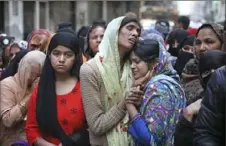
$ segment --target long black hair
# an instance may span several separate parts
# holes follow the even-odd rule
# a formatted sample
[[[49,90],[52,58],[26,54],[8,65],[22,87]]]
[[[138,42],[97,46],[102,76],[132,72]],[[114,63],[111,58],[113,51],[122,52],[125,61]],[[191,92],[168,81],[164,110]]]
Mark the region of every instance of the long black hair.
[[[55,72],[51,64],[50,57],[50,55],[53,49],[60,45],[70,48],[75,54],[77,56],[74,64],[71,70],[71,76],[76,76],[79,80],[79,73],[80,67],[82,63],[80,55],[79,47],[77,39],[73,34],[66,32],[57,32],[52,38],[49,45],[47,52],[47,56],[42,71],[38,88],[37,98],[37,102],[36,104],[37,108],[36,112],[37,120],[40,130],[44,133],[52,136],[60,140],[64,146],[70,146],[74,145],[72,140],[64,131],[61,127],[58,121],[57,116],[56,94],[55,83]]]
[[[158,58],[159,57],[159,53],[160,49],[159,46],[159,42],[155,40],[151,39],[148,39],[144,40],[140,39],[137,44],[137,46],[135,50],[134,51],[137,56],[142,60],[146,62],[150,62]]]

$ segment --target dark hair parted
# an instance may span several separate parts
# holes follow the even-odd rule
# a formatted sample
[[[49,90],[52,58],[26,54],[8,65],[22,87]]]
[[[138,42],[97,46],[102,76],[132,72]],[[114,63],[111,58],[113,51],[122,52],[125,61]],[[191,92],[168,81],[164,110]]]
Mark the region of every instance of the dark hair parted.
[[[137,46],[135,50],[134,51],[137,56],[141,59],[146,62],[150,62],[158,58],[159,56],[159,52],[160,50],[158,41],[150,39],[146,39],[144,40],[140,39],[137,44]]]
[[[103,20],[97,20],[99,21],[95,21],[93,22],[89,32],[89,33],[93,32],[91,31],[98,27],[103,27],[105,30],[107,26],[106,27],[106,22]]]
[[[57,119],[57,112],[56,97],[55,80],[55,76],[54,72],[55,72],[51,64],[50,58],[50,54],[54,48],[55,49],[59,45],[67,47],[73,51],[77,57],[75,58],[77,58],[71,70],[71,75],[76,76],[79,80],[79,72],[81,64],[82,64],[80,55],[80,51],[77,38],[73,34],[66,32],[59,32],[54,35],[51,40],[48,48],[47,53],[48,53],[42,71],[40,78],[37,95],[37,99],[36,108],[37,106],[36,114],[37,120],[39,127],[40,130],[44,133],[56,138],[60,140],[63,145],[70,146],[75,145],[73,141],[64,131],[61,127]]]
[[[93,22],[91,28],[90,26],[88,33],[87,31],[87,35],[84,43],[84,52],[86,52],[89,56],[94,57],[95,55],[95,53],[91,51],[93,50],[90,48],[89,41],[90,37],[89,39],[90,36],[89,36],[92,31],[98,27],[101,27],[105,30],[107,26],[106,27],[106,22],[102,20],[97,20],[99,21],[95,21]]]

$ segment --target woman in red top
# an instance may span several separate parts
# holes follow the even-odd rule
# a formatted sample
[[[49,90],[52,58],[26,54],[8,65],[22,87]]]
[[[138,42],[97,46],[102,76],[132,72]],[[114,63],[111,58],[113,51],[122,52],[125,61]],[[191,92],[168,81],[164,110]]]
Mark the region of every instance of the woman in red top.
[[[26,126],[26,132],[29,145],[40,146],[57,146],[55,145],[71,146],[80,145],[87,146],[89,141],[88,133],[85,126],[85,116],[83,108],[80,90],[79,73],[80,67],[82,63],[80,54],[79,49],[78,42],[74,35],[66,32],[59,32],[54,35],[51,40],[48,49],[47,55],[40,79],[40,81],[37,89],[34,90],[28,106],[28,112]]]

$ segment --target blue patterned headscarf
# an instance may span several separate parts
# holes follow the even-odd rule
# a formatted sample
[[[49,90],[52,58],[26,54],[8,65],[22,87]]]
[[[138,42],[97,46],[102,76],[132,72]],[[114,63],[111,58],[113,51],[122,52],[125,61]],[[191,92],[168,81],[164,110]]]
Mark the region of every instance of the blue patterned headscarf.
[[[156,73],[155,75],[163,74],[171,77],[178,81],[179,81],[179,77],[176,71],[177,70],[174,70],[172,63],[171,56],[167,51],[165,45],[164,46],[164,41],[162,36],[155,32],[151,32],[149,33],[143,33],[143,35],[141,35],[140,39],[147,40],[155,40],[159,42],[159,48],[160,48],[159,52],[158,65],[156,67]]]
[[[157,145],[166,146],[173,146],[174,141],[173,140],[174,138],[175,128],[182,110],[185,107],[186,103],[184,92],[179,83],[179,77],[176,72],[172,67],[172,63],[169,59],[170,55],[166,50],[162,37],[157,34],[153,33],[149,33],[144,35],[139,39],[143,39],[144,44],[148,44],[147,47],[148,48],[149,43],[152,39],[159,42],[154,44],[157,46],[159,44],[159,53],[157,65],[155,74],[148,82],[145,86],[143,99],[139,110],[138,118],[133,121],[129,126],[129,132],[133,137],[132,146]],[[150,53],[150,57],[154,54],[155,53]]]

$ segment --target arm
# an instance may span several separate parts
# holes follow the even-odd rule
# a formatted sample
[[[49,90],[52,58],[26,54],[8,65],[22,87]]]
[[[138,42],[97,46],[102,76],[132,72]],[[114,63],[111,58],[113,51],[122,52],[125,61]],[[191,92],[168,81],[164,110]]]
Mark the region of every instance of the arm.
[[[201,105],[201,103],[202,99],[198,99],[198,100],[188,106],[184,109],[183,114],[184,118],[190,122],[192,122],[192,120],[195,114],[196,115],[197,115],[200,109]]]
[[[177,106],[181,99],[178,97],[179,98],[170,97],[170,93],[171,91],[164,86],[160,85],[162,83],[158,83],[152,87],[154,87],[153,89],[149,86],[144,96],[145,102],[142,106],[141,108],[144,113],[142,113],[143,117],[139,116],[134,119],[134,115],[136,114],[137,117],[137,112],[135,113],[135,107],[132,115],[131,113],[131,109],[127,109],[130,115],[133,119],[130,128],[129,127],[129,132],[133,135],[136,140],[146,145],[160,145],[165,143],[169,136],[173,135],[174,130],[173,128],[175,125],[179,117],[180,112],[179,113],[178,109],[181,110],[183,107],[183,105]],[[166,103],[170,109],[170,110],[165,109]],[[142,107],[147,107],[147,109],[142,109]],[[174,102],[171,101],[173,100]]]
[[[38,146],[45,146],[43,145],[50,146],[54,146],[54,145],[48,142],[42,138],[41,139],[41,134],[38,128],[38,124],[36,120],[36,110],[37,88],[35,88],[31,96],[31,98],[28,105],[27,119],[25,129],[27,137],[27,138],[29,145]]]
[[[125,115],[125,111],[123,110],[124,106],[124,101],[120,102],[117,106],[117,104],[112,107],[109,111],[105,112],[104,113],[104,108],[101,104],[100,97],[100,88],[98,84],[97,74],[96,74],[91,66],[87,63],[86,63],[82,65],[80,73],[81,87],[83,102],[84,107],[87,121],[90,129],[94,134],[98,135],[102,135],[109,131],[110,130],[122,120]]]
[[[41,138],[39,138],[34,142],[33,146],[57,146],[53,144],[48,142],[45,140]],[[60,143],[59,146],[62,146]]]
[[[135,106],[136,105],[131,104],[127,104],[126,106],[131,119],[132,119],[131,125],[128,130],[129,133],[138,141],[140,142],[138,143],[142,143],[146,145],[150,145],[149,144],[152,138],[153,139],[154,139],[153,135],[150,131],[147,126],[147,124],[143,118],[141,118],[141,116],[139,112],[137,110]]]
[[[219,146],[223,144],[224,142],[224,129],[221,128],[223,128],[225,123],[224,122],[225,112],[224,114],[225,107],[224,109],[225,103],[225,88],[221,88],[225,86],[224,84],[220,85],[218,84],[223,83],[225,83],[225,80],[219,77],[215,72],[210,79],[207,85],[207,86],[201,106],[201,108],[199,112],[195,126],[194,139],[193,141],[195,146]]]
[[[11,87],[6,84],[9,82],[5,82],[3,81],[1,84],[0,90],[1,92],[1,112],[2,121],[4,125],[5,126],[9,128],[12,127],[19,122],[23,120],[27,112],[26,105],[26,104],[30,97],[30,94],[27,94],[22,101],[19,102],[21,103],[17,103],[15,95],[16,96],[17,96],[16,93],[13,93]],[[8,81],[9,80],[4,80],[6,81]]]
[[[195,78],[199,76],[200,75],[196,75],[190,74],[182,73],[182,78],[187,79]]]

